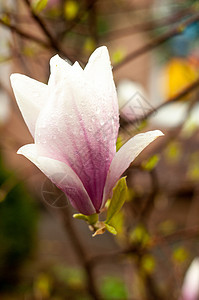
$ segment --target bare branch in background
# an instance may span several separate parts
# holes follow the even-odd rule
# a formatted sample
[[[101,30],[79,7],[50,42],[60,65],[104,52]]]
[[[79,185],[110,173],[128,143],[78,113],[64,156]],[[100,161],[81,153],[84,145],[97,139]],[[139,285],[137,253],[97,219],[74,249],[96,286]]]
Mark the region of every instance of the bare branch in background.
[[[139,57],[149,51],[156,48],[157,47],[167,41],[173,37],[174,37],[181,34],[186,28],[186,27],[195,22],[199,21],[199,13],[196,14],[188,18],[184,21],[179,24],[172,29],[153,40],[148,43],[139,49],[136,50],[126,56],[122,61],[118,63],[113,66],[113,70],[116,71],[127,63]]]
[[[45,35],[49,41],[52,48],[62,55],[63,55],[67,58],[72,62],[74,62],[74,58],[70,56],[67,52],[62,49],[61,45],[59,45],[59,41],[54,37],[47,27],[45,23],[42,18],[39,17],[34,11],[31,6],[31,4],[29,0],[24,0],[33,18]]]

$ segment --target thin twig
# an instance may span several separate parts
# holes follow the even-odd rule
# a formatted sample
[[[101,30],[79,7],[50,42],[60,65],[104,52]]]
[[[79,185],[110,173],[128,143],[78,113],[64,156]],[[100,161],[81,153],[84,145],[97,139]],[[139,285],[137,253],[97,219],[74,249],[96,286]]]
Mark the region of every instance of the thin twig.
[[[123,38],[130,35],[141,32],[145,32],[154,30],[158,28],[158,29],[164,26],[167,26],[180,21],[185,17],[192,12],[191,9],[185,9],[173,15],[168,18],[155,20],[145,22],[145,23],[134,24],[130,26],[110,31],[106,33],[106,36],[101,36],[102,41],[109,41],[121,38]]]
[[[15,32],[19,35],[24,38],[35,42],[46,48],[49,48],[50,45],[42,39],[41,39],[36,36],[26,32],[11,24],[6,22],[2,19],[0,19],[0,24],[1,24],[6,27],[10,29],[11,31]]]
[[[155,113],[160,109],[166,106],[179,101],[183,99],[182,98],[186,96],[191,92],[199,88],[199,79],[196,80],[181,91],[175,96],[171,98],[167,99],[163,102],[157,106],[153,109],[149,110],[148,113],[145,114],[139,117],[132,121],[128,121],[128,122],[123,119],[121,121],[122,126],[124,126],[126,124],[134,124],[142,121],[145,120]]]
[[[71,32],[72,29],[78,25],[85,16],[94,6],[97,1],[98,0],[91,0],[87,1],[87,2],[85,10],[80,10],[80,11],[76,17],[74,19],[72,23],[73,24],[70,24],[64,31],[63,33],[64,37],[67,33]]]
[[[63,50],[59,44],[58,40],[54,37],[47,27],[43,19],[39,17],[39,15],[35,13],[31,6],[31,4],[29,0],[24,0],[24,1],[28,8],[30,12],[32,17],[38,25],[48,39],[50,43],[51,47],[59,53],[63,55],[68,58],[71,62],[74,62],[74,60],[67,52]]]
[[[155,199],[156,195],[157,195],[159,190],[159,186],[158,177],[155,169],[154,169],[147,173],[149,173],[151,181],[151,191],[148,196],[145,202],[144,206],[141,210],[141,211],[138,215],[135,221],[135,223],[141,223],[146,224],[146,223],[151,212],[152,212]]]
[[[187,21],[182,22],[176,26],[172,29],[165,33],[155,39],[154,39],[142,47],[136,50],[129,54],[120,62],[114,65],[113,70],[115,71],[119,69],[119,68],[123,66],[127,63],[153,49],[157,47],[167,41],[173,37],[182,33],[186,28],[186,27],[199,20],[199,13],[198,13],[185,20]]]
[[[71,220],[71,216],[68,210],[68,208],[66,208],[61,211],[62,215],[63,223],[65,229],[71,241],[75,251],[78,256],[79,260],[83,267],[85,271],[87,278],[87,288],[90,294],[94,300],[99,300],[101,299],[99,295],[97,290],[93,272],[93,263],[87,259],[87,253],[80,241],[78,235],[75,230],[73,223]]]
[[[137,245],[133,245],[130,247],[123,249],[99,254],[99,255],[92,256],[89,260],[92,264],[96,264],[104,262],[114,263],[112,262],[118,261],[119,258],[125,258],[127,254],[128,255],[134,255],[143,254],[147,251],[151,250],[157,247],[167,245],[171,243],[178,242],[183,240],[195,238],[199,237],[199,227],[197,226],[198,227],[187,228],[180,230],[178,230],[170,234],[163,236],[155,236],[151,238],[151,240],[150,244],[146,245],[144,249],[144,247],[140,247]]]

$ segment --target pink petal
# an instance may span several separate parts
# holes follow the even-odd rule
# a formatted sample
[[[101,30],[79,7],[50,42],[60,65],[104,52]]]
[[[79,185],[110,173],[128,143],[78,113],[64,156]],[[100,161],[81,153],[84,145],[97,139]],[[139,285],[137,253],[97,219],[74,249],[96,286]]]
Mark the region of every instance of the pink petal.
[[[36,121],[41,110],[45,103],[47,98],[48,86],[24,75],[18,74],[12,74],[10,78],[12,87],[19,107],[23,117],[33,137],[34,137]]]
[[[110,61],[107,56],[105,47],[97,54],[96,75],[90,76],[94,69],[88,67],[84,72],[78,64],[60,70],[58,65],[52,63],[52,79],[49,84],[50,96],[47,104],[42,111],[38,119],[36,129],[36,144],[42,145],[44,149],[42,155],[67,163],[78,175],[87,191],[97,211],[98,211],[101,205],[105,181],[110,164],[115,153],[115,146],[119,124],[117,108],[115,104],[117,101],[115,88],[111,72]],[[103,70],[99,69],[100,75],[99,87],[96,88],[97,83],[95,79],[98,78],[97,72],[100,61],[103,66]],[[88,73],[90,77],[88,81]]]
[[[41,150],[39,146],[34,144],[30,144],[22,147],[18,150],[18,154],[21,154],[28,158],[32,162],[49,178],[52,182],[66,194],[70,200],[72,204],[77,210],[86,215],[92,214],[96,212],[94,207],[81,181],[75,172],[66,164],[57,160],[52,159],[47,157],[40,156],[40,150]]]
[[[151,131],[144,133],[138,134],[132,138],[122,146],[119,150],[115,155],[112,161],[109,169],[104,191],[103,202],[102,207],[110,196],[113,188],[120,177],[129,166],[132,161],[142,152],[144,148],[158,137],[163,135],[162,131],[157,130],[153,130],[155,131]]]
[[[181,296],[180,300],[197,300],[199,296],[199,259],[197,256],[192,262],[187,271],[185,275],[183,283]]]

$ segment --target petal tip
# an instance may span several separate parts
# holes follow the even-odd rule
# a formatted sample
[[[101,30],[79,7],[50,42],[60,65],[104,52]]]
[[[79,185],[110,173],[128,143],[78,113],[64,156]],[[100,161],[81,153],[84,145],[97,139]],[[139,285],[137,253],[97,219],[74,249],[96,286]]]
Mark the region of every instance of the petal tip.
[[[160,130],[155,130],[156,135],[157,137],[164,136],[164,133]]]
[[[110,61],[109,53],[107,47],[105,46],[100,46],[102,47],[98,47],[91,55],[89,59],[90,62],[95,60],[98,59],[108,59]]]
[[[12,87],[16,84],[20,76],[24,76],[23,75],[18,73],[14,73],[10,75],[10,80]]]
[[[25,146],[21,146],[23,147],[19,148],[17,152],[15,153],[19,155],[24,155],[24,151],[23,151]]]
[[[51,73],[58,68],[58,69],[62,69],[63,67],[63,71],[64,70],[69,67],[71,67],[71,62],[68,60],[66,60],[62,58],[57,54],[55,55],[54,56],[50,58],[50,65]]]

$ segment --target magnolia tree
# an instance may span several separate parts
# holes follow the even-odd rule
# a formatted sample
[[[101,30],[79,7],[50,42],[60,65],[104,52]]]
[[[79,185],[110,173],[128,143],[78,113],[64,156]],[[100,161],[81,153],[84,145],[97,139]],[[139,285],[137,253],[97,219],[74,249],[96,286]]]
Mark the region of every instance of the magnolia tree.
[[[198,118],[197,89],[199,85],[198,72],[199,61],[196,52],[199,15],[195,4],[187,2],[185,7],[179,3],[172,12],[169,2],[164,3],[170,13],[158,12],[165,18],[159,19],[154,12],[155,6],[143,6],[140,20],[131,20],[127,27],[115,28],[115,19],[125,23],[126,15],[137,16],[140,8],[132,0],[125,3],[69,0],[63,1],[25,0],[23,1],[2,1],[2,11],[0,23],[4,29],[9,30],[12,34],[6,36],[6,54],[2,55],[2,62],[11,61],[14,72],[10,77],[13,94],[10,87],[2,85],[2,89],[11,98],[15,98],[24,120],[34,141],[24,145],[16,137],[17,126],[8,131],[9,123],[3,125],[1,144],[3,150],[10,142],[8,135],[12,135],[12,150],[26,157],[52,182],[53,186],[46,185],[43,176],[42,183],[36,182],[37,193],[51,211],[56,210],[69,237],[75,253],[79,261],[78,270],[83,272],[79,279],[80,285],[70,286],[71,272],[66,268],[60,285],[60,273],[49,274],[49,269],[37,278],[34,289],[29,288],[28,292],[18,292],[25,297],[40,299],[124,299],[147,300],[162,299],[197,300],[199,296],[198,238],[199,231],[198,216],[194,217],[198,206],[199,153],[197,149],[198,131]],[[164,56],[164,64],[155,60],[150,72],[146,71],[144,61],[140,64],[143,70],[140,75],[137,67],[134,68],[134,60],[143,54],[148,55],[147,60],[151,58],[150,50],[158,57]],[[101,243],[106,243],[105,236],[114,243],[114,249],[93,254],[86,244],[96,246],[96,239]],[[140,40],[145,38],[144,30],[151,33],[151,39],[143,46],[135,50],[127,38],[137,39],[132,35],[138,32]],[[188,44],[190,51],[184,54],[173,51],[176,41],[174,37],[181,35]],[[13,185],[9,185],[2,180],[2,202],[6,203],[6,197]],[[115,265],[119,273],[107,279],[108,271],[100,272],[100,266],[108,264],[113,275]],[[151,80],[152,98],[139,81],[143,83]],[[119,50],[114,41],[124,38],[123,50]],[[87,230],[82,240],[82,224],[87,224]],[[50,59],[50,75],[48,80],[48,63]],[[16,157],[19,162],[25,164],[21,157]],[[61,191],[54,193],[54,185]],[[167,99],[163,99],[164,95],[172,95]],[[175,116],[180,122],[172,122]],[[184,67],[188,72],[184,77]],[[114,15],[113,19],[109,16],[110,12]],[[121,276],[120,268],[125,271]],[[70,265],[70,258],[65,266]],[[110,59],[108,48],[112,53]],[[175,86],[172,77],[177,81]],[[23,146],[18,150],[16,145]],[[159,27],[163,32],[158,33]],[[171,27],[172,20],[175,25]],[[26,174],[22,169],[21,174]]]

